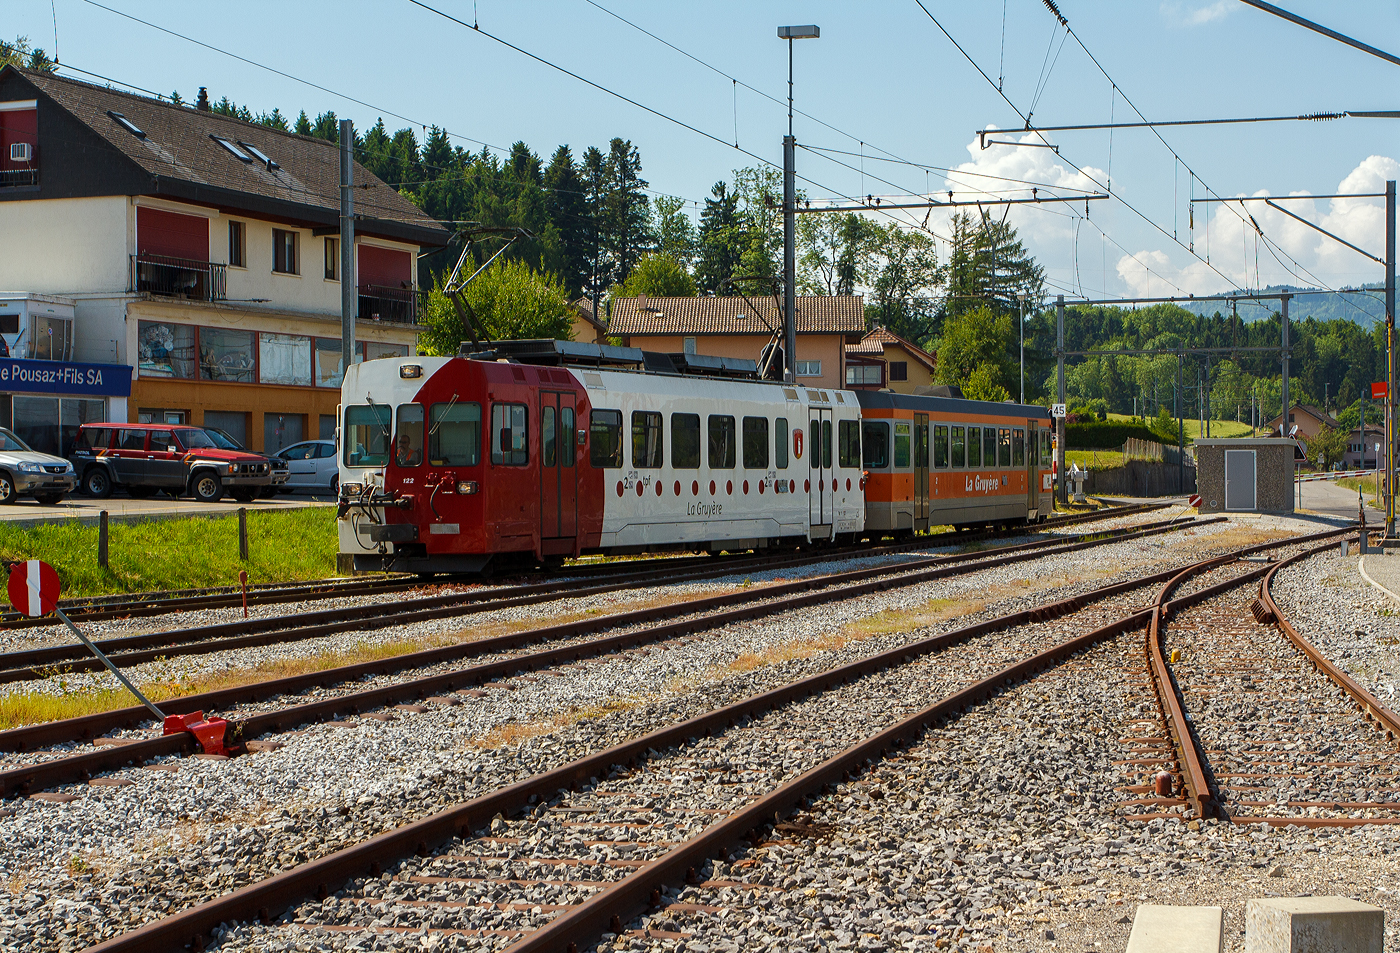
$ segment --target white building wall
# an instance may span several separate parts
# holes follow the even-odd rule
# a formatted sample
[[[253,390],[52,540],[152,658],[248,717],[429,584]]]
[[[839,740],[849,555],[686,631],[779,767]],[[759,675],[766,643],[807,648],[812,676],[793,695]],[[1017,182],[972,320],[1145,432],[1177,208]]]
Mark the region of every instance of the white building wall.
[[[69,295],[86,292],[117,292],[126,290],[129,280],[129,202],[125,196],[89,198],[0,202],[0,289]]]

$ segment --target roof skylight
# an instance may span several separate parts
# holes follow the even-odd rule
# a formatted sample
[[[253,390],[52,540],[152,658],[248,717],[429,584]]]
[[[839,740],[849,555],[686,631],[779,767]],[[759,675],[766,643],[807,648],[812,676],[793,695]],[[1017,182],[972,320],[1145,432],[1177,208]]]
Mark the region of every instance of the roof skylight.
[[[246,152],[231,140],[211,134],[210,138],[228,151],[233,156],[243,162],[250,163],[253,161],[253,157]]]
[[[239,141],[238,145],[265,164],[269,171],[279,168],[278,163],[273,160],[257,147],[245,141]]]
[[[106,114],[119,125],[138,138],[142,139],[146,139],[146,133],[129,120],[121,113],[109,110]]]

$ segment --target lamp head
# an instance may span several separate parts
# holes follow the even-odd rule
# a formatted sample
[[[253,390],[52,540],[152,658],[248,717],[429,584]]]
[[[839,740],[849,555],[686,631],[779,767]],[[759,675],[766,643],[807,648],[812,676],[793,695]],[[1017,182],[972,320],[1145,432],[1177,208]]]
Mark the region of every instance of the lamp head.
[[[820,28],[816,25],[796,25],[792,26],[780,26],[777,30],[777,37],[784,39],[820,38]]]

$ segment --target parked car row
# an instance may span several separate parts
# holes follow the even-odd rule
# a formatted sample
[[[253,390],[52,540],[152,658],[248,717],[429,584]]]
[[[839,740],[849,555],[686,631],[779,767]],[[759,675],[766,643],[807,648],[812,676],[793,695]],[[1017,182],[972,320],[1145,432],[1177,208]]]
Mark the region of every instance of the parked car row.
[[[302,441],[269,455],[248,450],[228,434],[215,428],[160,424],[96,423],[81,425],[75,438],[71,460],[35,451],[11,431],[0,428],[0,505],[13,503],[23,496],[33,496],[40,504],[53,505],[75,490],[94,498],[106,498],[119,487],[138,500],[164,492],[176,497],[187,495],[201,502],[217,502],[226,494],[243,503],[302,488],[338,493],[338,468],[333,440]]]

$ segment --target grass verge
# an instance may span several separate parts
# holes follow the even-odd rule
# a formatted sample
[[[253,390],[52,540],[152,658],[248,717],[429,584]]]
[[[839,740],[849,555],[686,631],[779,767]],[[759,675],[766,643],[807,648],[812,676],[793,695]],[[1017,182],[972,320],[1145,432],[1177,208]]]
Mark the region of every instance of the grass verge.
[[[247,569],[251,584],[325,578],[334,575],[338,544],[334,509],[325,506],[273,512],[251,510],[248,514],[250,561],[239,563],[237,513],[216,517],[197,517],[110,524],[108,568],[97,564],[98,528],[63,520],[21,530],[0,522],[0,560],[8,562],[38,558],[50,563],[58,572],[66,598],[126,593],[159,589],[183,589],[237,584],[239,569]]]

